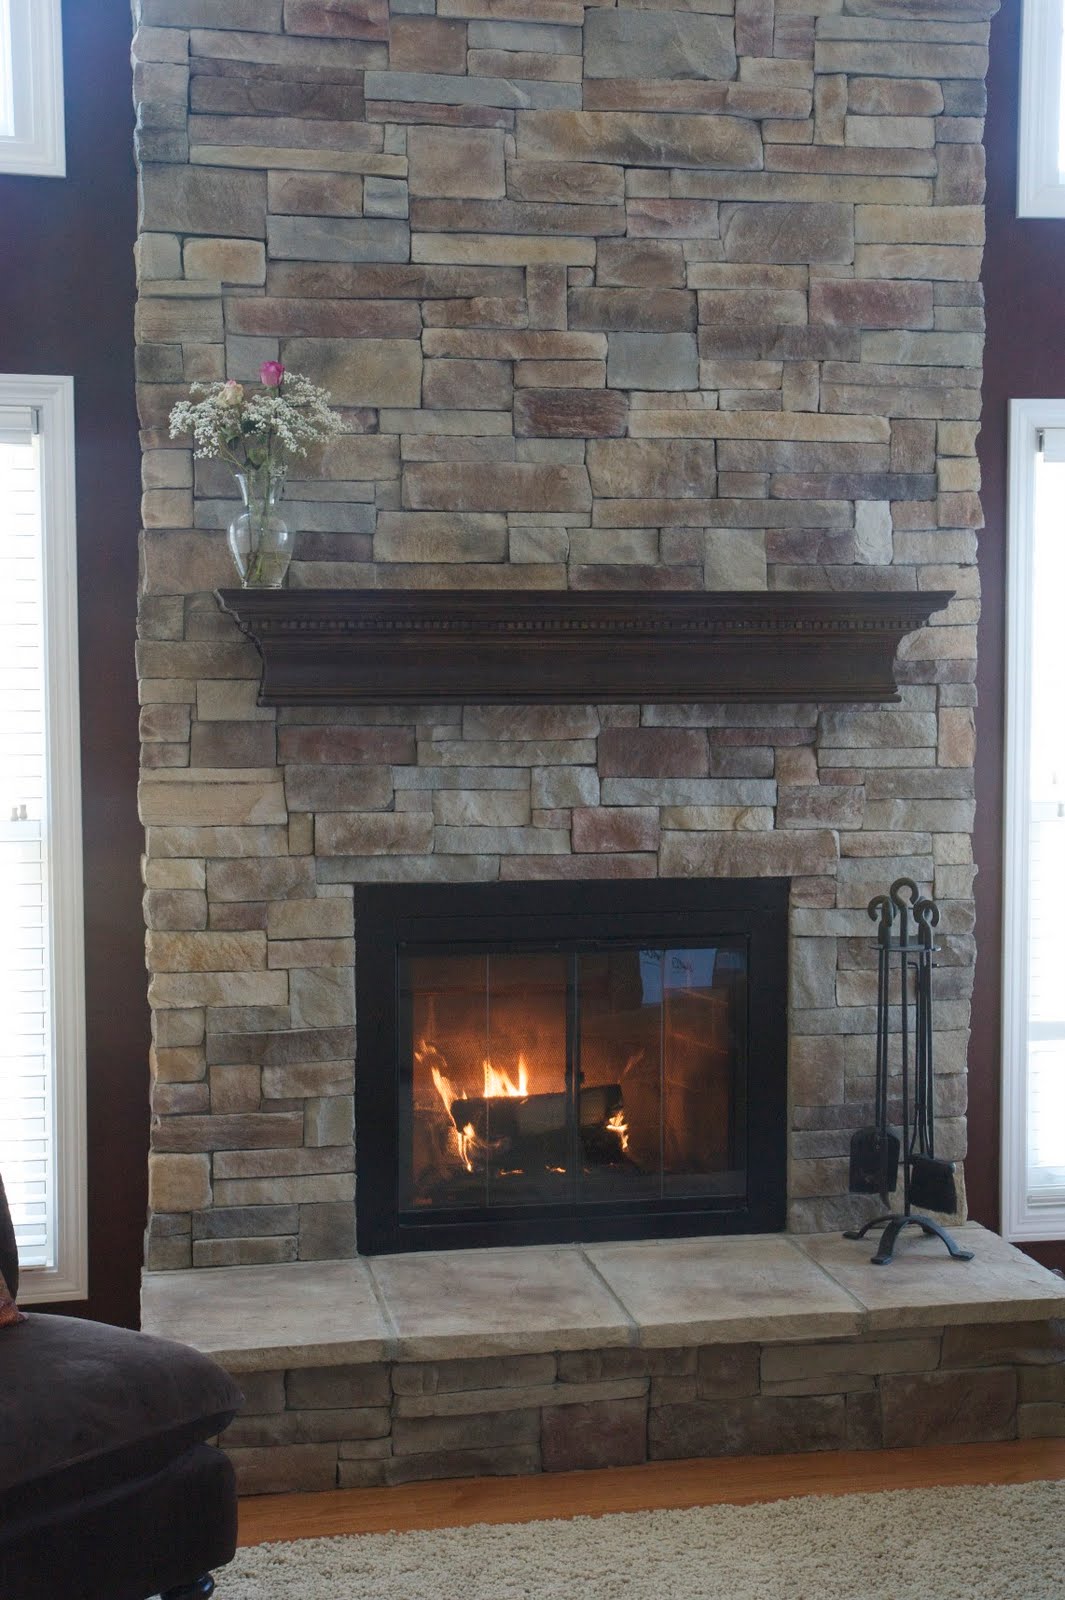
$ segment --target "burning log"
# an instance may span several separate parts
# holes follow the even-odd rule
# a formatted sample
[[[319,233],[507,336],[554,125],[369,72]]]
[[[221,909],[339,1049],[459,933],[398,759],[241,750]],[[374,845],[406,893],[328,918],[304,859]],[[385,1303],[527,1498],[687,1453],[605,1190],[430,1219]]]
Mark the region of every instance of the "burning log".
[[[568,1125],[569,1097],[564,1093],[543,1093],[517,1098],[505,1096],[483,1096],[457,1099],[449,1106],[456,1128],[461,1130],[471,1125],[479,1139],[493,1141],[506,1138],[515,1141],[547,1137],[564,1131]],[[579,1096],[581,1132],[605,1127],[624,1105],[620,1084],[582,1088]]]

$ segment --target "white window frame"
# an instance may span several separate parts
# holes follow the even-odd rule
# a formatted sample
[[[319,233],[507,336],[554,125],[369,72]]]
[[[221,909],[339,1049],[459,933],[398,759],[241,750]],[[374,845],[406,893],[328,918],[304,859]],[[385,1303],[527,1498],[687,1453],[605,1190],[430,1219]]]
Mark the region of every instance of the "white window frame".
[[[1064,0],[1023,0],[1018,163],[1017,213],[1019,217],[1065,217],[1065,175],[1059,169],[1061,126],[1062,26]]]
[[[1042,429],[1065,428],[1065,399],[1011,399],[1009,407],[1007,556],[1004,831],[1003,838],[1002,1085],[1001,1148],[1001,1221],[1005,1238],[1020,1241],[1065,1239],[1065,1202],[1032,1205],[1028,1192],[1028,970],[1029,794],[1031,738],[1031,641],[1033,574],[1031,533],[1035,512],[1036,461]]]
[[[0,405],[36,408],[40,418],[45,636],[45,659],[49,686],[47,740],[49,784],[45,817],[52,968],[53,1058],[55,1069],[56,1213],[57,1257],[52,1268],[25,1267],[21,1275],[19,1301],[28,1304],[85,1299],[88,1293],[86,1134],[86,1055],[84,973],[84,925],[75,488],[74,382],[69,376],[0,376]]]
[[[9,48],[14,107],[14,132],[0,134],[0,173],[45,177],[64,177],[66,173],[63,78],[61,0],[0,0],[0,25],[9,34],[4,42]]]

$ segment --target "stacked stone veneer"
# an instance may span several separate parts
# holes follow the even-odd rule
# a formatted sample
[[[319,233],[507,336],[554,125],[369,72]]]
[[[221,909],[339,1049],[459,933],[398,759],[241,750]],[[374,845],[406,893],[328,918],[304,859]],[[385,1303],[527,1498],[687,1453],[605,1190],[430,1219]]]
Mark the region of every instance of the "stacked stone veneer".
[[[241,1416],[222,1437],[244,1493],[391,1485],[420,1479],[516,1474],[635,1465],[648,1460],[952,1444],[1059,1435],[1065,1422],[1065,1356],[1060,1325],[1040,1323],[904,1329],[859,1339],[785,1344],[744,1344],[661,1350],[615,1349],[236,1373],[247,1398]]]
[[[149,970],[154,1023],[150,1265],[174,1267],[345,1255],[352,1251],[353,881],[775,873],[792,876],[791,1225],[832,1228],[854,1208],[845,1197],[848,1133],[870,1117],[872,998],[864,902],[902,872],[934,891],[945,911],[937,1059],[942,1152],[962,1156],[972,943],[972,765],[981,292],[983,83],[990,0],[628,0],[140,0],[135,52],[142,193],[137,331],[145,480],[140,662]],[[295,585],[373,587],[953,588],[958,598],[902,650],[900,705],[269,710],[256,708],[258,659],[210,593],[231,578],[223,531],[233,511],[229,477],[168,440],[166,415],[192,379],[249,378],[274,357],[330,386],[348,431],[289,484]]]

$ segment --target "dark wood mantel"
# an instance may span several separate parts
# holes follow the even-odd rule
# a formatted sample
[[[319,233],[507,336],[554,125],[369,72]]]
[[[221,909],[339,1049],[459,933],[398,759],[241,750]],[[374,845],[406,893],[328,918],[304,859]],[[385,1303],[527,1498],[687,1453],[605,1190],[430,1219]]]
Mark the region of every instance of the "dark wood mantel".
[[[940,591],[812,592],[683,592],[246,590],[224,589],[217,598],[257,646],[263,659],[261,705],[307,705],[438,703],[794,701],[890,701],[898,698],[894,666],[899,641],[947,605],[952,594]]]

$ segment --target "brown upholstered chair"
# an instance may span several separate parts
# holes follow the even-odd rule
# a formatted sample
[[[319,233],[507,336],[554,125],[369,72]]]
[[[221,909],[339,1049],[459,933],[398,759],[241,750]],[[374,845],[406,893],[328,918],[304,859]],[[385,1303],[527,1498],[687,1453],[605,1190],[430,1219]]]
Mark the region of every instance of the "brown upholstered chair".
[[[222,1452],[207,1443],[232,1419],[243,1399],[236,1385],[218,1366],[188,1346],[88,1321],[32,1312],[21,1325],[0,1330],[0,1595],[5,1600],[145,1600],[160,1593],[167,1600],[194,1600],[214,1592],[211,1570],[231,1560],[236,1542],[236,1490],[232,1467]],[[9,1213],[0,1183],[0,1269],[13,1292],[17,1292],[18,1265]]]

